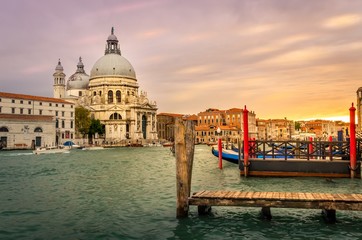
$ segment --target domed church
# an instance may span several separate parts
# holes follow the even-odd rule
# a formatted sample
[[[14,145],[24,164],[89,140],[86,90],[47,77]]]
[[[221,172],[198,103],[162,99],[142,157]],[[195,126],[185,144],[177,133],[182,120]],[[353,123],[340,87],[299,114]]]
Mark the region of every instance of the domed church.
[[[80,57],[76,72],[70,76],[66,85],[64,70],[59,59],[58,64],[55,69],[53,90],[54,89],[54,98],[60,98],[74,103],[78,106],[82,106],[91,111],[91,117],[98,119],[105,125],[105,142],[110,143],[130,142],[135,143],[140,143],[151,142],[157,140],[156,118],[157,112],[157,106],[155,101],[150,101],[147,97],[147,93],[139,90],[139,86],[137,82],[136,74],[133,67],[127,59],[122,56],[117,37],[114,34],[114,29],[112,26],[111,33],[106,41],[105,54],[101,58],[97,60],[90,72],[90,76],[85,73],[84,66]]]

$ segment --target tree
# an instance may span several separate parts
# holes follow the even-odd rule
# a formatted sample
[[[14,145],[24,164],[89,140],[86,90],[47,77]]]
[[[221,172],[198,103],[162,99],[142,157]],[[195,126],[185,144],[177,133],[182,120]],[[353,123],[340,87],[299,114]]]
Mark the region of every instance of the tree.
[[[88,132],[89,142],[91,143],[93,142],[93,138],[96,133],[100,134],[104,134],[105,131],[104,126],[100,121],[99,119],[91,119],[90,124],[89,130]]]
[[[301,125],[300,122],[295,122],[295,130],[299,131],[301,129]]]
[[[75,131],[81,133],[83,138],[84,138],[86,134],[88,134],[91,123],[90,115],[90,111],[85,108],[81,106],[75,108]]]

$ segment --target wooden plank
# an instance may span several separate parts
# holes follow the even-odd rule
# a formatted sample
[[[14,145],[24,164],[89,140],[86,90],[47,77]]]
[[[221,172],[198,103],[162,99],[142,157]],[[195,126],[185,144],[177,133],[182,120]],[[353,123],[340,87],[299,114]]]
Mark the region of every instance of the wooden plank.
[[[350,194],[358,201],[362,201],[362,195],[360,194]]]
[[[246,198],[246,194],[247,196],[248,192],[239,192],[238,196],[236,197],[238,198],[242,198],[242,199]]]
[[[265,199],[267,194],[267,192],[260,192],[259,199]]]
[[[202,195],[205,191],[206,190],[204,190],[199,192],[193,193],[192,197],[198,197]]]
[[[280,200],[284,200],[286,196],[286,193],[284,192],[280,192],[279,194],[279,198]]]
[[[335,200],[333,195],[329,193],[328,193],[323,194],[327,197],[326,198],[325,200],[331,201],[335,201]]]
[[[252,197],[252,199],[259,199],[260,198],[260,194],[262,193],[258,192],[255,192]]]
[[[300,201],[304,201],[305,199],[305,194],[303,193],[297,193],[298,200]]]
[[[310,201],[314,199],[312,194],[310,193],[305,193],[307,200],[308,200]]]

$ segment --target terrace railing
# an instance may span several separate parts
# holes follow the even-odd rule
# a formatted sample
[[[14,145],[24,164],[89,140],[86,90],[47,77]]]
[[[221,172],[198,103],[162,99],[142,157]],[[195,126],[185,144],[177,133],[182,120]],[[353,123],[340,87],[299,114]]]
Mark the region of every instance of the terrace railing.
[[[337,159],[348,160],[350,159],[350,142],[348,141],[278,141],[249,140],[249,154],[250,158],[266,159],[275,158],[287,160],[288,159],[305,159],[309,160],[316,159],[324,159],[332,161]],[[361,160],[362,143],[362,139],[357,139],[357,160]]]

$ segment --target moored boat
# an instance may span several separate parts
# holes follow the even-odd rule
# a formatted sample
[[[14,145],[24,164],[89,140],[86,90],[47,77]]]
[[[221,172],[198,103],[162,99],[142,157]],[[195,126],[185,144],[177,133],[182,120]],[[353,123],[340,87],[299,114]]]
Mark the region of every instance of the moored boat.
[[[69,151],[68,149],[55,147],[40,147],[33,151],[33,153],[38,155],[41,154],[45,154],[62,153],[68,153]]]
[[[222,149],[222,159],[228,161],[232,163],[238,164],[239,158],[239,157],[238,153],[232,150]],[[212,154],[217,157],[219,156],[219,151],[213,147],[212,148]]]
[[[105,148],[101,146],[88,146],[90,147],[85,147],[81,149],[83,150],[101,150]]]

